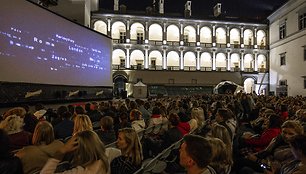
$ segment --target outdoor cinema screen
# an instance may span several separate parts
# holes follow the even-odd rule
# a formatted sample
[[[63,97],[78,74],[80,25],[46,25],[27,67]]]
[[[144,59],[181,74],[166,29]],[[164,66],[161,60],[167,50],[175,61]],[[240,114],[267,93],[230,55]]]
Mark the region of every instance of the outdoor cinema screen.
[[[60,85],[83,86],[103,86],[108,87],[112,86],[111,72],[111,62],[112,42],[110,38],[85,27],[70,21],[43,8],[35,4],[25,0],[7,0],[1,1],[0,12],[0,82],[9,82]]]

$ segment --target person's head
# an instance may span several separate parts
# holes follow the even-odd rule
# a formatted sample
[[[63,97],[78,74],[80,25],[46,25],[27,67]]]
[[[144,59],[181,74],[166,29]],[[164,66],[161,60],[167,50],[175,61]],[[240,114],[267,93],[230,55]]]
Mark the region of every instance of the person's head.
[[[212,149],[212,163],[221,163],[221,165],[225,163],[226,164],[232,164],[232,159],[231,149],[228,149],[226,145],[221,139],[217,138],[210,138],[208,139],[210,143],[213,148]]]
[[[281,128],[282,128],[282,136],[285,142],[289,143],[292,138],[297,135],[301,135],[305,132],[304,131],[303,127],[299,121],[291,120],[286,120],[288,121],[284,122]]]
[[[91,121],[89,117],[90,116],[84,115],[80,114],[82,115],[77,115],[74,119],[74,126],[73,135],[79,132],[87,130],[93,130],[92,122]]]
[[[106,169],[107,172],[108,168],[108,161],[107,157],[105,153],[105,147],[98,136],[94,131],[90,130],[84,130],[86,131],[79,132],[75,135],[77,138],[78,143],[78,147],[74,152],[74,157],[72,162],[74,166],[81,166],[85,167],[85,166],[89,165],[98,160],[102,160],[102,167]]]
[[[268,120],[268,124],[267,122],[268,128],[280,128],[282,124],[282,120],[281,120],[280,116],[279,116],[275,114],[270,114],[267,120]]]
[[[212,148],[208,140],[200,136],[194,135],[188,135],[184,136],[184,141],[180,149],[180,165],[187,169],[192,168],[204,169],[211,161],[212,155]]]
[[[221,139],[225,144],[231,146],[232,143],[230,134],[228,130],[222,125],[218,124],[214,124],[211,131],[212,137]]]
[[[76,106],[75,109],[75,113],[78,114],[85,114],[85,111],[83,107],[81,106]]]
[[[62,118],[64,113],[68,112],[68,108],[65,106],[60,106],[57,110],[57,115]]]
[[[138,135],[134,129],[130,128],[124,128],[119,130],[118,135],[117,145],[120,150],[121,150],[122,154],[123,155],[128,157],[131,158],[132,162],[133,163],[138,165],[141,164],[142,158],[142,148]]]
[[[306,135],[297,135],[292,138],[290,142],[291,150],[296,159],[301,160],[302,158],[306,158]]]
[[[0,130],[0,159],[5,159],[11,156],[10,149],[10,141],[8,136],[5,130],[1,129]]]
[[[132,111],[131,109],[130,116],[130,121],[139,120],[143,119],[142,118],[142,113],[137,109],[133,109]]]
[[[17,107],[13,108],[9,110],[4,113],[3,118],[4,119],[9,116],[12,115],[21,116],[19,117],[23,118],[27,112],[26,111],[23,107]]]
[[[49,122],[45,121],[40,121],[36,126],[33,134],[32,143],[34,145],[40,145],[44,144],[47,145],[53,142],[54,140],[54,133],[52,125]]]
[[[159,107],[154,107],[152,111],[152,114],[155,115],[160,115],[161,113],[161,111]]]
[[[226,121],[230,118],[230,114],[227,109],[221,108],[220,107],[217,111],[216,117],[216,121],[219,123],[225,121]]]
[[[11,116],[7,116],[0,124],[0,129],[4,129],[8,134],[15,133],[19,132],[23,130],[23,124],[24,126],[23,118],[19,117],[21,116],[13,115],[9,115]]]
[[[100,122],[102,130],[106,131],[111,130],[113,130],[113,118],[109,116],[104,116],[106,117],[101,118]]]
[[[170,125],[175,127],[176,126],[180,123],[180,119],[178,115],[175,113],[171,113],[168,118]]]

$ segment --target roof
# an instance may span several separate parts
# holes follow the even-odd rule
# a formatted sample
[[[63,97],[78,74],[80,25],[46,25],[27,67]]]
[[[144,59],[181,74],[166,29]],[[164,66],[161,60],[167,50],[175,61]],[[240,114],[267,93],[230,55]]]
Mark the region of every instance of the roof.
[[[267,17],[273,12],[289,0],[224,0],[191,0],[191,11],[192,15],[191,18],[196,19],[207,19],[231,21],[252,22],[266,22]],[[145,11],[146,7],[152,6],[152,0],[119,0],[119,5],[127,5],[127,14],[141,14],[145,15]],[[165,13],[164,16],[169,17],[184,17],[184,12],[185,4],[187,0],[164,0]],[[113,0],[99,0],[100,8],[106,10],[113,10]],[[221,17],[215,18],[213,15],[213,8],[217,3],[221,3],[222,5],[221,9],[222,13]]]

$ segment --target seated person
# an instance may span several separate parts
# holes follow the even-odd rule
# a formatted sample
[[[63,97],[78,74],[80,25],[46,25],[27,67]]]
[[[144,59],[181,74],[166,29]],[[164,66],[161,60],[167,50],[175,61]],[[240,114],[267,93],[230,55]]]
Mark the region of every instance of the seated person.
[[[117,143],[118,148],[121,150],[121,155],[113,159],[110,166],[111,166],[111,174],[132,174],[138,170],[141,166],[143,158],[142,153],[142,147],[137,134],[135,130],[131,128],[125,128],[119,130],[118,138]]]
[[[116,137],[113,124],[113,118],[109,116],[102,117],[100,121],[101,129],[97,130],[96,132],[98,135],[101,141],[106,145],[112,143],[116,141]]]
[[[187,171],[187,174],[216,174],[215,170],[211,167],[209,165],[212,159],[212,147],[208,140],[200,136],[194,135],[187,135],[185,136],[184,137],[184,141],[180,149],[180,165],[184,167]]]

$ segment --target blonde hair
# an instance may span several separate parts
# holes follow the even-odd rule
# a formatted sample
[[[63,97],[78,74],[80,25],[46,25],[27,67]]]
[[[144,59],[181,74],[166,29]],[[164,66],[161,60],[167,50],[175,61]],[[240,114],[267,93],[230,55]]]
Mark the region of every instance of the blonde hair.
[[[55,138],[54,139],[54,134],[53,127],[49,122],[45,121],[40,121],[36,126],[33,134],[32,143],[34,145],[40,145],[45,144],[47,145],[53,142]]]
[[[217,173],[225,173],[230,170],[230,166],[231,167],[233,163],[232,154],[230,150],[226,148],[226,144],[221,140],[218,138],[208,138],[209,142],[213,148],[212,149],[212,159],[210,165],[215,169]]]
[[[143,158],[142,153],[142,147],[138,137],[138,135],[134,129],[130,128],[123,128],[125,129],[120,129],[118,133],[123,133],[124,137],[125,140],[128,146],[127,147],[127,148],[122,150],[122,155],[124,155],[131,158],[133,164],[140,165],[142,161]]]
[[[72,162],[74,166],[81,166],[86,167],[86,166],[91,164],[98,160],[102,160],[102,164],[101,168],[106,170],[104,171],[107,172],[109,167],[109,164],[108,159],[105,153],[105,147],[103,143],[95,132],[91,130],[85,130],[81,132],[78,132],[75,136],[77,137],[78,143],[78,147],[74,152],[74,157]]]
[[[77,115],[74,119],[74,124],[73,135],[74,135],[79,132],[87,130],[93,130],[93,128],[91,120],[90,120],[89,116],[82,114]]]
[[[231,147],[232,147],[232,143],[230,134],[228,130],[222,125],[218,124],[214,124],[212,128],[212,137],[217,138],[218,138],[224,142],[226,146]]]
[[[24,121],[23,123],[23,118],[19,117],[21,116],[13,115],[9,115],[11,116],[7,116],[0,124],[0,129],[4,129],[8,134],[12,134],[14,133],[21,132],[23,129]]]
[[[5,112],[3,116],[4,119],[9,116],[11,115],[15,115],[19,116],[23,118],[25,116],[26,112],[26,110],[24,108],[20,107],[15,107]]]
[[[302,135],[304,133],[304,129],[302,125],[299,121],[293,120],[288,120],[284,122],[281,127],[282,129],[285,128],[290,128],[294,129],[294,130],[298,135]]]

